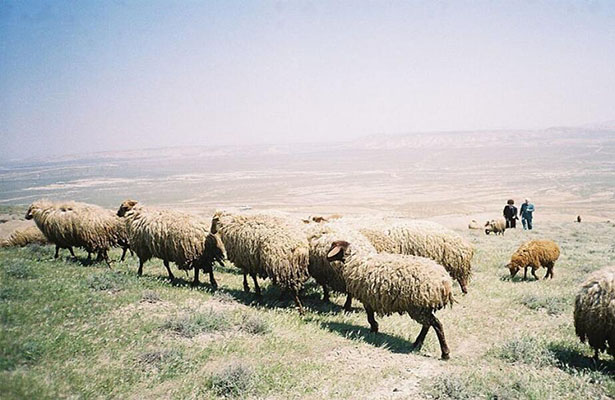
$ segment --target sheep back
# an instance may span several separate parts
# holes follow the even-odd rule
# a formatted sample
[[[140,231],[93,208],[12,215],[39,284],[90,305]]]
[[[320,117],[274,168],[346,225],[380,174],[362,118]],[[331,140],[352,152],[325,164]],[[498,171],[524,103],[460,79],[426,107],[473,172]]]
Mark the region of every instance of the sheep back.
[[[394,240],[385,232],[381,230],[366,228],[364,228],[359,230],[361,234],[362,234],[366,237],[376,250],[377,252],[396,253],[398,254],[401,253],[401,249],[398,243]]]
[[[439,224],[427,221],[411,221],[395,225],[388,230],[388,234],[399,247],[399,253],[429,258],[435,261],[446,269],[452,278],[459,281],[464,291],[471,275],[471,263],[474,253],[474,246],[456,233]]]

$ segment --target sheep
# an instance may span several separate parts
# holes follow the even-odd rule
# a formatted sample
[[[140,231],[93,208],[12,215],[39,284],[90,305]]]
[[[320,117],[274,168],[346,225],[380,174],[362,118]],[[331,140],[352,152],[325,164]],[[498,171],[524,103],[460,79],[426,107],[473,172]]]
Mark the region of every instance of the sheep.
[[[250,291],[247,277],[248,273],[254,282],[255,292],[258,297],[262,294],[256,277],[270,278],[274,284],[278,284],[292,293],[300,314],[303,314],[303,308],[298,293],[309,276],[308,270],[309,258],[309,245],[304,233],[297,225],[277,216],[257,214],[245,215],[219,211],[212,217],[211,231],[220,234],[222,241],[226,247],[229,260],[243,271],[243,284],[245,293]]]
[[[169,266],[169,262],[173,262],[182,270],[188,270],[194,268],[194,276],[193,285],[199,285],[199,270],[209,273],[210,283],[215,290],[218,286],[213,273],[213,264],[225,260],[225,248],[219,236],[208,231],[206,222],[186,213],[165,209],[154,209],[146,207],[133,200],[126,200],[121,205],[116,215],[125,219],[129,242],[139,259],[138,275],[142,276],[144,263],[154,257],[162,259],[171,281],[175,278]]]
[[[454,302],[452,291],[452,280],[444,268],[431,259],[404,254],[368,253],[344,240],[332,242],[326,258],[338,268],[346,283],[347,292],[364,304],[371,331],[377,333],[379,328],[374,314],[383,315],[408,313],[411,318],[421,324],[422,328],[413,345],[414,350],[420,349],[428,330],[433,326],[439,340],[442,359],[450,359],[450,353],[440,321],[435,317],[434,312]]]
[[[504,219],[492,220],[486,222],[485,227],[486,227],[485,232],[488,235],[492,232],[496,234],[504,235],[504,233],[506,229],[506,222]]]
[[[409,221],[394,225],[385,231],[396,247],[386,252],[426,257],[434,260],[445,268],[453,279],[458,281],[463,293],[467,295],[467,288],[471,274],[471,263],[474,253],[474,246],[456,233],[439,224],[427,221]],[[378,249],[379,245],[373,240],[372,244]]]
[[[23,247],[29,244],[35,244],[44,245],[49,244],[49,241],[37,226],[30,226],[24,229],[17,229],[12,232],[6,240],[0,242],[0,247],[9,247],[16,246]]]
[[[94,252],[98,252],[98,260],[104,259],[109,264],[107,252],[111,246],[121,245],[126,249],[125,236],[121,222],[112,212],[91,204],[75,202],[68,202],[54,203],[47,200],[40,200],[32,203],[25,215],[26,220],[33,219],[37,226],[50,241],[56,245],[55,258],[59,257],[59,249],[64,248],[68,249],[72,256],[75,257],[73,247],[80,247],[85,249],[89,256]]]
[[[541,267],[543,267],[547,269],[544,279],[548,277],[553,278],[553,272],[554,264],[560,255],[560,248],[554,241],[548,240],[532,240],[521,245],[512,256],[510,263],[506,265],[510,272],[512,279],[522,267],[524,270],[524,275],[523,280],[527,279],[527,271],[528,267],[532,267],[531,274],[538,280],[535,271]]]
[[[350,312],[352,304],[352,296],[347,293],[345,282],[338,269],[333,267],[327,259],[327,255],[330,249],[330,244],[335,241],[343,238],[352,241],[355,247],[359,247],[366,252],[375,252],[376,249],[364,235],[346,226],[339,224],[320,224],[312,227],[307,234],[310,247],[308,269],[310,274],[323,289],[323,301],[329,301],[329,288],[336,292],[348,294],[343,309]]]
[[[588,278],[581,286],[575,299],[574,318],[575,331],[582,343],[587,342],[594,350],[594,358],[598,360],[600,352],[606,352],[615,357],[615,266],[609,266],[593,273]]]

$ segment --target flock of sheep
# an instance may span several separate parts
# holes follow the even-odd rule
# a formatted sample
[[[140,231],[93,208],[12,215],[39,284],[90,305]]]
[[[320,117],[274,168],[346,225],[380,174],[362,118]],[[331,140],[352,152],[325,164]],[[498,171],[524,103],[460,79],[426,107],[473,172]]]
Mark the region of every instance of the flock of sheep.
[[[338,216],[318,217],[303,221],[280,216],[223,212],[216,212],[211,221],[205,221],[193,215],[173,210],[147,207],[134,200],[124,201],[116,213],[91,204],[40,200],[32,203],[26,214],[26,219],[33,219],[38,227],[15,233],[2,245],[24,245],[30,242],[56,244],[55,258],[60,249],[68,249],[74,257],[73,247],[80,247],[109,265],[108,250],[113,247],[122,247],[122,261],[128,249],[139,258],[138,275],[142,274],[144,263],[153,258],[162,259],[170,278],[174,278],[169,263],[174,263],[181,270],[194,270],[194,284],[199,284],[199,272],[208,273],[211,286],[215,289],[214,266],[227,258],[243,272],[243,285],[246,292],[250,291],[249,274],[256,294],[260,296],[259,278],[267,278],[292,295],[299,312],[304,313],[299,293],[310,276],[323,288],[323,300],[328,301],[330,290],[348,295],[343,309],[350,310],[353,299],[359,300],[364,306],[372,332],[379,332],[375,315],[406,314],[423,326],[413,345],[415,349],[420,348],[429,329],[433,327],[438,338],[443,360],[450,356],[442,324],[435,315],[436,311],[453,304],[453,280],[458,282],[464,295],[468,291],[474,247],[456,233],[438,224],[425,221],[406,221],[377,227],[348,222]],[[615,268],[607,268],[592,275],[583,285],[576,298],[574,318],[577,335],[595,349],[595,357],[603,350],[615,356]],[[535,271],[541,267],[546,269],[546,277],[553,278],[553,267],[561,252],[557,244],[549,240],[533,240],[520,246],[507,266],[512,277],[522,268],[526,279],[528,267],[537,280]]]

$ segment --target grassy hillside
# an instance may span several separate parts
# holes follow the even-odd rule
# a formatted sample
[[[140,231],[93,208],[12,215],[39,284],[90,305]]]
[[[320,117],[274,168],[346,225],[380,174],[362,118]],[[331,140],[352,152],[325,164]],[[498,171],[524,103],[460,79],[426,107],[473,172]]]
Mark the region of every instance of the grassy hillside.
[[[615,397],[615,362],[605,354],[601,363],[591,361],[592,350],[576,340],[572,320],[573,298],[579,284],[590,272],[615,262],[615,227],[609,224],[567,224],[540,225],[535,232],[509,231],[504,237],[486,236],[478,232],[462,232],[478,246],[474,262],[475,273],[467,297],[455,286],[457,305],[437,313],[444,326],[452,355],[451,361],[439,361],[439,349],[434,332],[430,332],[422,350],[413,354],[411,344],[421,327],[405,315],[379,318],[381,334],[370,334],[364,311],[356,301],[353,313],[342,314],[343,297],[336,297],[332,305],[322,304],[318,287],[309,284],[304,294],[307,311],[303,318],[296,313],[291,299],[279,299],[281,292],[265,283],[263,301],[242,292],[241,276],[231,264],[215,271],[221,289],[212,294],[205,283],[195,290],[184,275],[171,285],[160,260],[146,264],[143,278],[136,277],[136,259],[130,258],[109,270],[102,264],[88,264],[82,251],[77,262],[64,254],[60,260],[52,260],[53,248],[33,246],[21,249],[0,249],[0,397],[7,399],[34,398],[169,398],[186,399],[227,397],[248,398],[335,398],[435,398],[439,399],[504,398],[553,399],[604,398]],[[553,281],[510,280],[504,266],[513,250],[528,237],[554,238],[562,246],[562,255],[556,266]],[[120,258],[117,250],[111,257]]]

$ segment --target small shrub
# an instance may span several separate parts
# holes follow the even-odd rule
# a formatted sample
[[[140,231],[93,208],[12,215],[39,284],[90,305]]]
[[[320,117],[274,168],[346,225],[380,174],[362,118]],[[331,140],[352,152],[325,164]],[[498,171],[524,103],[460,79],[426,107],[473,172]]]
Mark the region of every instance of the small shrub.
[[[141,364],[149,366],[159,367],[164,364],[175,363],[180,362],[182,358],[182,353],[177,350],[153,350],[155,351],[144,352],[138,356],[138,360]]]
[[[163,329],[172,331],[177,334],[184,337],[191,338],[201,333],[227,330],[230,326],[230,322],[225,314],[211,310],[207,312],[192,314],[187,316],[173,317],[167,320],[162,327]]]
[[[0,370],[12,370],[21,365],[30,365],[36,362],[42,355],[44,351],[43,347],[39,342],[31,340],[27,340],[21,343],[16,343],[7,346],[3,346],[0,350]]]
[[[449,400],[463,400],[475,398],[474,394],[469,391],[467,383],[464,379],[455,375],[443,375],[436,378],[429,390],[434,399]]]
[[[243,331],[252,334],[265,334],[270,332],[270,327],[266,320],[259,316],[255,315],[243,314],[240,323],[239,328]]]
[[[142,294],[141,302],[156,303],[162,300],[161,299],[161,298],[157,292],[149,290],[147,290],[142,293]]]
[[[7,276],[17,279],[30,279],[35,277],[34,273],[33,268],[25,264],[13,261],[4,265],[4,271]]]
[[[226,397],[243,397],[250,389],[253,383],[254,374],[251,368],[241,363],[233,363],[218,372],[213,374],[210,378],[209,386],[216,395]]]
[[[126,281],[122,275],[114,273],[101,273],[103,274],[92,275],[88,277],[86,281],[88,286],[92,289],[98,290],[109,291],[118,291],[122,289],[125,285]]]
[[[215,292],[212,296],[212,298],[223,303],[230,303],[235,302],[235,300],[233,296],[227,292],[221,291],[220,290]]]
[[[544,345],[533,338],[527,337],[528,338],[515,339],[500,347],[496,352],[498,357],[509,362],[514,363],[519,362],[539,366],[554,365],[556,361],[552,352],[547,349]]]
[[[548,296],[546,297],[534,295],[525,295],[520,298],[520,303],[532,310],[539,310],[543,309],[550,315],[558,315],[562,313],[566,310],[567,304],[568,306],[566,299],[559,297]]]

